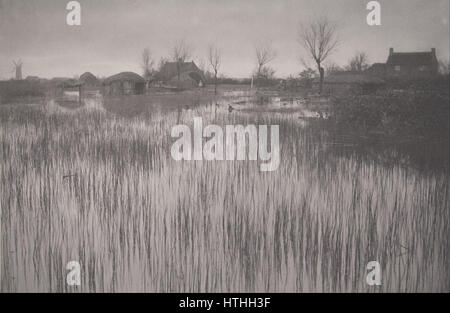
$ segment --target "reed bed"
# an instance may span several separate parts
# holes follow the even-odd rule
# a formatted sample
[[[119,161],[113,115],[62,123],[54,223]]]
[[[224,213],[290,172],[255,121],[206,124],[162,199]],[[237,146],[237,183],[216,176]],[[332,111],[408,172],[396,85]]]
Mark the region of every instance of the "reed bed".
[[[294,116],[271,116],[227,112],[226,108],[209,105],[127,119],[103,110],[79,110],[74,113],[50,110],[45,106],[21,106],[1,108],[1,143],[2,269],[1,290],[5,292],[30,291],[53,292],[311,292],[389,292],[450,291],[449,244],[449,172],[439,172],[427,175],[407,166],[396,164],[388,167],[375,161],[331,153],[329,144],[319,128],[304,125]],[[176,123],[192,124],[193,116],[201,116],[204,124],[280,124],[281,163],[277,171],[260,173],[257,161],[173,161],[170,155],[171,129]],[[382,267],[382,286],[366,285],[366,266],[369,261],[379,261]],[[81,287],[66,285],[66,264],[73,259],[81,263]]]

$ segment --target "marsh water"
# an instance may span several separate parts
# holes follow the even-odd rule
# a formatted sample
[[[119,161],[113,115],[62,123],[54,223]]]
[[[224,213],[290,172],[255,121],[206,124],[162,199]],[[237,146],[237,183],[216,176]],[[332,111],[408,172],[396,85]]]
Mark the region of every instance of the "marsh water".
[[[312,105],[307,99],[272,96],[259,97],[244,91],[230,91],[220,97],[189,95],[136,96],[108,99],[97,96],[85,99],[81,107],[64,106],[51,99],[42,105],[25,105],[1,108],[2,170],[1,174],[2,240],[1,291],[6,292],[24,291],[63,292],[142,291],[159,292],[284,292],[384,292],[450,291],[449,248],[449,195],[448,148],[438,143],[400,140],[392,142],[351,133],[338,132],[327,124],[327,103]],[[256,161],[174,161],[170,155],[172,126],[183,123],[190,125],[195,116],[203,117],[204,124],[280,124],[281,163],[277,171],[268,173],[260,172]],[[371,286],[366,283],[367,263],[377,260],[381,267],[381,286]],[[69,261],[77,261],[81,266],[81,286],[69,286],[66,282]]]

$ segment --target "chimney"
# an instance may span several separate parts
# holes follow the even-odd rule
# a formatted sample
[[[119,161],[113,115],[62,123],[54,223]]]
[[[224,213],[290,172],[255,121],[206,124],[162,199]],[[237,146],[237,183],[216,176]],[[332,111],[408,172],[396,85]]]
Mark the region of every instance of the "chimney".
[[[436,55],[436,49],[435,48],[431,48],[431,51],[433,55]]]
[[[392,55],[394,53],[394,49],[392,48],[390,48],[389,51],[389,55]]]

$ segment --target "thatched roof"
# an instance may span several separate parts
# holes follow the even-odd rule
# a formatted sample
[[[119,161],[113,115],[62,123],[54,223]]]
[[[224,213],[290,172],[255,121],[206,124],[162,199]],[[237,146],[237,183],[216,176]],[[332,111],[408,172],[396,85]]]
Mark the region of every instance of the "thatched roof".
[[[205,81],[204,75],[202,71],[198,68],[194,62],[190,62],[184,62],[180,63],[176,62],[166,62],[156,76],[157,79],[165,80],[169,80],[178,75],[178,69],[179,67],[179,72],[180,74],[187,73],[193,73],[191,72],[197,73],[202,80]]]
[[[79,80],[81,83],[92,84],[96,84],[98,81],[96,77],[91,73],[89,72],[85,72],[80,76]]]
[[[127,81],[140,82],[144,83],[145,81],[145,79],[139,75],[133,72],[122,72],[117,74],[116,74],[109,77],[104,80],[104,83],[108,84],[109,83],[116,81]]]

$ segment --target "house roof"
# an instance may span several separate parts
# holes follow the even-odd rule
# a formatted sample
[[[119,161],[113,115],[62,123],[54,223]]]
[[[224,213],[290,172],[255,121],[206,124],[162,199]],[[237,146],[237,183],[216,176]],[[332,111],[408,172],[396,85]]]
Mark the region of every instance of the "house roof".
[[[96,83],[98,81],[96,77],[91,73],[89,72],[85,72],[80,76],[79,81],[83,83]]]
[[[387,68],[387,64],[385,63],[373,63],[369,68],[365,70],[365,73],[372,75],[384,75],[386,72]]]
[[[104,83],[110,83],[116,81],[128,81],[141,82],[145,82],[145,79],[139,75],[133,72],[122,72],[117,74],[116,74],[109,77],[104,80]]]
[[[359,85],[368,84],[383,84],[384,82],[383,80],[373,76],[362,73],[356,72],[338,72],[328,76],[324,78],[324,83],[337,84],[361,84]],[[313,81],[318,82],[319,80],[318,78]]]
[[[392,65],[428,65],[432,64],[436,62],[436,55],[432,52],[393,52],[388,56],[387,64]]]
[[[376,70],[380,69],[381,70],[386,68],[386,64],[384,63],[375,63],[371,65],[368,70],[370,71],[371,70]]]
[[[170,80],[172,78],[178,75],[178,66],[179,68],[179,72],[180,74],[188,72],[195,72],[199,74],[202,80],[204,80],[203,72],[199,69],[193,61],[191,62],[184,62],[180,63],[176,62],[166,62],[162,67],[157,76],[158,79]]]

